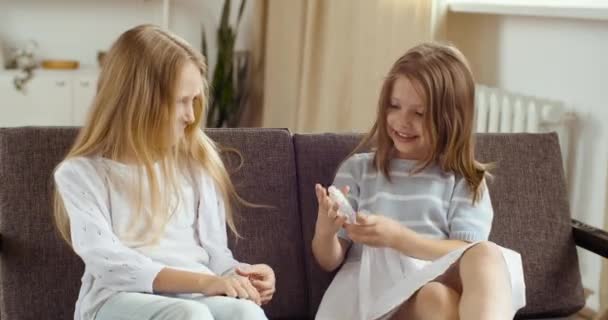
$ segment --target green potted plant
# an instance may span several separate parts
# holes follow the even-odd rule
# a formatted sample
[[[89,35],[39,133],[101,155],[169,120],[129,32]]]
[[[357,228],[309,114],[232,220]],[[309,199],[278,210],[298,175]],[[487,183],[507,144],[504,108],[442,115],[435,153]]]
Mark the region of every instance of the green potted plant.
[[[231,0],[226,0],[223,5],[222,14],[219,26],[217,30],[217,58],[215,67],[210,84],[210,100],[206,123],[207,127],[233,127],[238,125],[248,94],[247,80],[249,72],[249,52],[245,51],[235,51],[235,41],[237,37],[237,32],[247,0],[242,0],[239,9],[236,24],[234,28],[230,25],[229,20],[231,5]],[[202,36],[202,52],[207,58],[207,44],[204,27],[203,29]]]

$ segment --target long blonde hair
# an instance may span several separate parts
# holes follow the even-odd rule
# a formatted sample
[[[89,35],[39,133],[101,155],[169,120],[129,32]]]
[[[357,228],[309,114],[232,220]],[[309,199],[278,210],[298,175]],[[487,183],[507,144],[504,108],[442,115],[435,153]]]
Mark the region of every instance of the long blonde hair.
[[[374,166],[390,180],[390,162],[394,147],[387,131],[387,115],[394,83],[398,77],[403,76],[409,79],[423,99],[426,109],[424,113],[424,130],[431,143],[431,151],[420,163],[419,170],[435,162],[445,171],[451,172],[463,176],[472,192],[473,203],[480,197],[482,181],[490,166],[476,161],[474,153],[475,143],[473,129],[475,89],[474,79],[465,56],[456,47],[435,43],[424,43],[410,49],[393,64],[382,86],[378,103],[377,118],[372,128],[353,153],[365,147],[376,147]]]
[[[145,237],[146,241],[157,241],[171,215],[170,195],[180,194],[177,184],[174,168],[185,168],[206,171],[214,180],[226,205],[226,221],[231,230],[237,234],[230,204],[235,198],[239,199],[220,156],[218,147],[206,136],[201,128],[208,100],[207,67],[203,56],[183,40],[168,32],[151,25],[141,25],[124,32],[115,42],[105,57],[99,78],[96,96],[84,125],[66,158],[99,156],[117,161],[124,160],[125,154],[129,153],[130,161],[138,165],[138,180],[129,186],[133,191],[132,200],[136,207],[131,223],[144,217],[146,235],[139,234],[135,237],[140,239]],[[194,122],[186,127],[184,136],[175,146],[169,133],[173,132],[177,79],[179,71],[190,61],[199,69],[203,82],[200,95],[193,100]],[[71,242],[69,220],[59,194],[55,190],[55,220],[60,234],[67,242]],[[150,199],[149,211],[143,209],[143,198]],[[144,176],[149,190],[149,197],[144,196]],[[155,169],[155,165],[160,166],[160,175]]]

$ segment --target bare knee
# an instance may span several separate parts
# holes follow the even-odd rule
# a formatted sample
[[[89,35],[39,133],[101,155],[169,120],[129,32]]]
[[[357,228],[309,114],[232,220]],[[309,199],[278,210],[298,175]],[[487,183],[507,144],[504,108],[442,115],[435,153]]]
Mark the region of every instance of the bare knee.
[[[449,287],[439,282],[430,282],[421,288],[414,297],[403,306],[394,316],[392,320],[411,319],[458,319],[458,311],[459,297],[458,293]]]
[[[490,265],[499,265],[504,264],[504,261],[501,250],[499,246],[492,242],[487,241],[483,241],[473,246],[464,253],[461,264],[471,264],[487,266]]]

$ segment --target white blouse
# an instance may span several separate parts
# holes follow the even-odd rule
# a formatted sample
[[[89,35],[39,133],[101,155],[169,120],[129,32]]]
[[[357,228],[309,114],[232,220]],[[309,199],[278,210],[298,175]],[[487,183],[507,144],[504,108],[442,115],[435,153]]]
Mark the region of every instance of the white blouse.
[[[69,217],[72,245],[75,252],[84,261],[85,269],[74,317],[78,320],[94,319],[96,312],[105,301],[117,292],[153,292],[153,282],[158,272],[165,267],[219,275],[231,272],[238,264],[228,247],[224,204],[214,181],[202,170],[194,177],[178,176],[181,194],[180,201],[176,202],[177,197],[173,197],[172,214],[158,242],[153,244],[135,240],[132,231],[146,231],[146,226],[142,219],[133,223],[131,217],[136,209],[114,177],[120,177],[120,181],[136,177],[137,167],[98,157],[77,157],[65,161],[59,165],[54,175],[57,188]]]

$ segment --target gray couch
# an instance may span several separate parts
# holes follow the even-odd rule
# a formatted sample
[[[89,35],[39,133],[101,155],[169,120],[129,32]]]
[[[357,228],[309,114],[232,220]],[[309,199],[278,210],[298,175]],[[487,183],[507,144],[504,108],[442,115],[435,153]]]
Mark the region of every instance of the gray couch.
[[[237,225],[245,240],[229,241],[237,258],[250,263],[267,263],[275,269],[277,277],[277,292],[273,301],[265,308],[271,319],[312,319],[332,275],[322,271],[312,257],[310,245],[314,229],[317,207],[313,187],[315,183],[329,184],[338,165],[360,139],[359,135],[322,134],[318,135],[300,135],[277,129],[219,129],[207,131],[209,135],[224,146],[237,148],[244,156],[244,165],[231,173],[239,193],[248,200],[273,206],[269,208],[237,208]],[[577,244],[606,257],[608,253],[608,238],[603,231],[593,229],[571,220],[569,211],[557,138],[555,134],[483,134],[478,136],[478,158],[482,161],[496,163],[495,178],[489,186],[495,211],[491,240],[522,253],[527,287],[527,306],[517,314],[521,319],[566,316],[579,310],[584,303],[576,250]],[[4,320],[45,319],[71,319],[83,269],[82,261],[58,237],[51,217],[52,170],[61,160],[75,138],[77,128],[24,127],[0,129],[0,233],[1,237],[0,270],[0,318]],[[239,159],[232,154],[226,152],[225,160],[229,168],[235,168]]]

